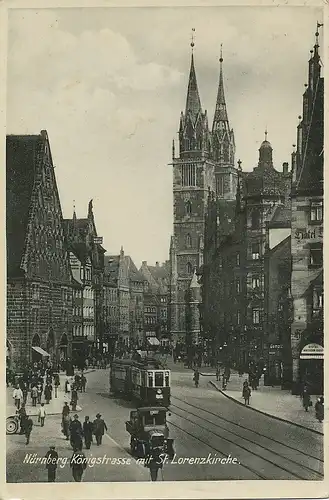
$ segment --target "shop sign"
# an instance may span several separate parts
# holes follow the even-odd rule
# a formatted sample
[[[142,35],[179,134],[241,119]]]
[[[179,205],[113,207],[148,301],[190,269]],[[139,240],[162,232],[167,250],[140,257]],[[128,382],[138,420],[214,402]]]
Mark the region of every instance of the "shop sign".
[[[323,230],[322,226],[318,226],[320,227],[315,227],[311,229],[306,228],[300,229],[300,228],[295,230],[295,239],[299,241],[306,241],[310,240],[321,239],[323,236]]]
[[[302,350],[300,354],[300,359],[323,359],[324,357],[324,349],[321,345],[313,343],[314,344],[309,344],[305,346]]]

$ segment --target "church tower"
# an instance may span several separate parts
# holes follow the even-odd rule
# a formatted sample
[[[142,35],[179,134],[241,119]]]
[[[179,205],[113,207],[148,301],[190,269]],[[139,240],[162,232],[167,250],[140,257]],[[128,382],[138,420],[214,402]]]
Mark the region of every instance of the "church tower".
[[[219,61],[220,63],[220,71],[218,88],[216,104],[212,128],[212,153],[213,159],[216,165],[215,168],[216,195],[219,199],[230,200],[235,200],[237,187],[238,171],[234,164],[235,150],[235,146],[234,133],[229,124],[224,91],[223,70],[223,64],[222,47]]]
[[[174,227],[170,253],[172,284],[171,282],[170,307],[171,331],[173,342],[181,341],[186,342],[188,333],[186,325],[186,303],[194,270],[199,268],[203,262],[203,248],[205,216],[209,186],[213,190],[214,182],[214,165],[211,158],[211,135],[209,131],[207,113],[203,112],[197,83],[194,61],[194,42],[193,37],[191,45],[192,50],[185,111],[181,113],[179,131],[179,153],[176,157],[174,145],[172,162],[173,170],[173,205]]]

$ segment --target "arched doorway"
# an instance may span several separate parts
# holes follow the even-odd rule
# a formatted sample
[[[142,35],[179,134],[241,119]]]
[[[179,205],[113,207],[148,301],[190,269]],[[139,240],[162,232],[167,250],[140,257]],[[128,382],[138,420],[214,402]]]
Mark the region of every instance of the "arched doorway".
[[[32,340],[32,347],[41,347],[41,343],[40,336],[37,334],[35,334]],[[32,350],[32,363],[34,363],[40,361],[40,354],[38,353],[33,349]]]
[[[54,363],[55,359],[55,340],[54,333],[52,329],[50,329],[47,339],[46,350],[49,354],[50,355],[49,358],[52,363]]]

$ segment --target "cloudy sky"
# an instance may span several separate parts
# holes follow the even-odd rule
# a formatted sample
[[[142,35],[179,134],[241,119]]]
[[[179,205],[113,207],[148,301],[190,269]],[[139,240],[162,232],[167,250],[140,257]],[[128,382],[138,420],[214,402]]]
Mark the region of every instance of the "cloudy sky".
[[[192,27],[196,29],[195,62],[198,82],[203,108],[208,110],[211,125],[217,91],[220,44],[223,42],[225,90],[230,123],[235,132],[237,152],[236,159],[241,158],[243,170],[251,170],[257,163],[259,146],[263,139],[266,126],[274,151],[275,166],[280,170],[283,161],[289,161],[301,107],[301,97],[307,77],[307,63],[314,40],[317,20],[322,21],[322,10],[308,7],[202,7],[198,8],[109,8],[14,10],[9,15],[7,100],[7,133],[32,134],[48,129],[64,217],[71,217],[74,199],[78,217],[86,217],[88,200],[93,197],[98,234],[104,236],[104,246],[108,251],[117,253],[122,245],[139,266],[142,260],[153,263],[168,258],[169,239],[172,231],[172,171],[170,166],[172,139],[177,137],[180,111],[184,109],[190,60],[190,36]]]

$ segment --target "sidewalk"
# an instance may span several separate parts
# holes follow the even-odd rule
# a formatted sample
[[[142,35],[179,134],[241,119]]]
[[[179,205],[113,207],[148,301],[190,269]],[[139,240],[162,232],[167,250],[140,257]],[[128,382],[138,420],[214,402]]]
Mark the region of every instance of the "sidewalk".
[[[264,386],[262,377],[257,391],[252,391],[249,409],[257,411],[266,414],[276,419],[290,422],[295,425],[309,429],[323,435],[323,423],[318,422],[315,417],[314,406],[318,396],[311,396],[313,404],[306,413],[302,405],[301,400],[299,396],[292,395],[290,391],[286,390],[282,390],[278,387]],[[239,404],[245,405],[242,396],[242,389],[243,381],[248,379],[248,375],[244,373],[240,378],[238,374],[231,371],[231,375],[230,380],[225,391],[222,390],[222,382],[216,382],[216,380],[210,380],[210,384],[214,386],[217,390],[230,399],[234,400]]]
[[[69,395],[64,392],[64,387],[66,379],[72,377],[67,377],[64,373],[60,373],[60,385],[57,391],[57,398],[55,398],[55,391],[53,387],[52,399],[49,404],[45,404],[46,414],[49,415],[54,415],[61,414],[65,402],[68,402],[70,407],[70,399]],[[15,415],[16,410],[12,396],[14,388],[11,386],[6,388],[6,408],[7,416],[11,415]],[[37,416],[40,405],[33,407],[31,400],[30,393],[29,391],[26,406],[26,414],[33,416]],[[77,413],[83,409],[78,404],[76,408]],[[84,373],[88,373],[96,370],[89,370]],[[78,392],[78,397],[80,397],[81,392]],[[44,402],[44,395],[41,401]]]

